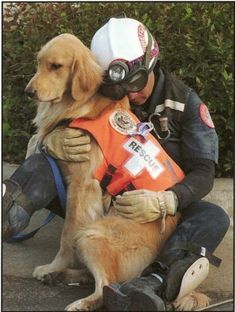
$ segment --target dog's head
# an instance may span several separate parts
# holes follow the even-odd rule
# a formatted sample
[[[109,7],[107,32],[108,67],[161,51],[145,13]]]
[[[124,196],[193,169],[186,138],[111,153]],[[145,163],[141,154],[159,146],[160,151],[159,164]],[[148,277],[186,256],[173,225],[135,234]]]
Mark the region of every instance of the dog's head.
[[[70,97],[78,103],[84,103],[95,93],[102,81],[103,71],[96,61],[95,58],[89,49],[76,37],[70,34],[62,34],[49,41],[40,51],[37,58],[38,64],[37,71],[26,87],[25,91],[29,97],[34,98],[42,102],[60,103],[66,97]]]

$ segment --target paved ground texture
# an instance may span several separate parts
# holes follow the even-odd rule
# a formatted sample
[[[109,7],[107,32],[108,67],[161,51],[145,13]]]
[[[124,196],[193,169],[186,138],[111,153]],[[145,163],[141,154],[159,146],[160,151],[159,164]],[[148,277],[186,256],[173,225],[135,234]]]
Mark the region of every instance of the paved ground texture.
[[[55,255],[59,245],[59,240],[63,223],[62,218],[56,217],[51,223],[40,230],[34,238],[21,243],[7,244],[2,244],[2,311],[63,311],[65,307],[73,301],[86,296],[93,292],[93,285],[81,286],[74,286],[62,285],[50,286],[42,284],[32,278],[32,273],[35,266],[48,263],[52,260]],[[233,311],[233,303],[227,300],[234,298],[233,289],[233,221],[232,215],[233,205],[233,183],[232,179],[217,179],[212,191],[207,197],[208,200],[222,206],[227,212],[231,219],[231,223],[230,228],[221,244],[216,251],[215,255],[223,259],[222,265],[218,268],[210,266],[210,272],[208,278],[199,288],[212,298],[211,304],[215,304],[221,301],[225,303],[221,306],[213,306],[207,311]],[[28,230],[35,228],[49,213],[44,209],[34,216]],[[3,164],[3,178],[9,177],[12,172],[16,169],[16,165]]]

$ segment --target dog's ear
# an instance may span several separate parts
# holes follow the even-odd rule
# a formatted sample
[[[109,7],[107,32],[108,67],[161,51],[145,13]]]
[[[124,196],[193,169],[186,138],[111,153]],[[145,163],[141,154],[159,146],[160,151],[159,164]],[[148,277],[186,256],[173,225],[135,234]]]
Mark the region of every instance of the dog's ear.
[[[87,101],[96,91],[102,82],[103,76],[103,72],[101,68],[95,60],[93,55],[87,47],[82,53],[77,52],[75,58],[74,56],[74,61],[72,69],[72,84],[71,89],[72,97],[77,101],[83,103]]]

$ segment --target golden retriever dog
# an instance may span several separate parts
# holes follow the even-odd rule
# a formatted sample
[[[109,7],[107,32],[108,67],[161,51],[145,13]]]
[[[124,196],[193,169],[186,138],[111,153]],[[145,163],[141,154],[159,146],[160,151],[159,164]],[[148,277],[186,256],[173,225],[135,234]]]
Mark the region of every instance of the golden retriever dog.
[[[174,231],[180,216],[166,218],[166,225],[164,233],[160,231],[161,221],[142,224],[119,217],[106,208],[110,205],[110,194],[103,194],[98,181],[93,178],[93,172],[103,160],[103,155],[95,140],[91,138],[91,149],[89,153],[90,161],[75,163],[62,161],[58,162],[67,185],[67,199],[66,216],[62,232],[59,250],[54,260],[49,264],[36,267],[33,274],[36,279],[46,281],[48,277],[62,273],[65,277],[65,281],[85,283],[95,279],[95,292],[87,297],[76,301],[66,307],[67,311],[94,310],[102,305],[102,299],[103,287],[112,283],[127,281],[140,275],[144,268],[152,262],[168,237]],[[92,53],[78,38],[70,34],[63,34],[54,38],[45,45],[38,54],[38,70],[26,87],[26,92],[39,101],[37,114],[34,121],[38,127],[38,133],[39,141],[42,142],[44,137],[55,128],[60,121],[83,117],[94,120],[106,107],[129,108],[129,103],[127,97],[119,101],[113,101],[100,95],[97,90],[103,80],[103,72]],[[207,304],[207,297],[201,294],[192,293],[183,298],[182,302],[176,302],[180,310],[201,308]],[[78,261],[84,262],[86,268],[75,270],[75,266]]]

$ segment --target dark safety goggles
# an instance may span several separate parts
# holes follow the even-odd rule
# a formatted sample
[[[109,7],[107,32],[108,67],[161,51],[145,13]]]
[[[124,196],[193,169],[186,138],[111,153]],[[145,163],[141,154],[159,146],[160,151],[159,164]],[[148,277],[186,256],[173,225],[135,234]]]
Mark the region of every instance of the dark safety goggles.
[[[116,60],[110,64],[105,76],[104,81],[99,90],[101,94],[114,100],[120,100],[129,93],[134,92],[138,92],[142,90],[146,86],[148,79],[149,72],[153,69],[156,63],[157,57],[150,69],[148,69],[151,58],[152,37],[148,31],[148,45],[145,54],[141,57],[134,61],[128,63],[122,60]]]
[[[131,92],[138,92],[142,90],[146,85],[148,80],[148,70],[147,72],[145,68],[139,68],[137,71],[133,72],[129,75],[128,75],[126,79],[119,82],[113,83],[115,82],[108,83],[110,82],[105,82],[101,85],[100,90],[99,90],[101,94],[114,100],[119,100],[123,98],[126,95]]]

